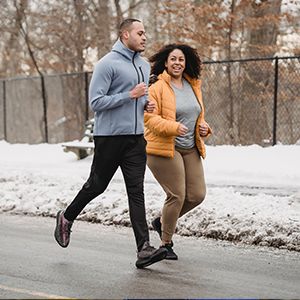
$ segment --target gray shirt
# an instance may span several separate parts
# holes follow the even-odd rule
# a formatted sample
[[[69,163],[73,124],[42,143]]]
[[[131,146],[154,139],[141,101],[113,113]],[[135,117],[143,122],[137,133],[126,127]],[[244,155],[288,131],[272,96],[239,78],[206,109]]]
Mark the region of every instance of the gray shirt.
[[[182,78],[183,85],[182,89],[177,88],[172,84],[171,84],[175,94],[176,108],[176,121],[181,123],[187,127],[188,129],[187,133],[182,137],[175,137],[175,146],[179,148],[188,149],[194,147],[195,143],[195,130],[196,122],[199,116],[201,111],[201,107],[191,86],[188,81],[184,78]]]

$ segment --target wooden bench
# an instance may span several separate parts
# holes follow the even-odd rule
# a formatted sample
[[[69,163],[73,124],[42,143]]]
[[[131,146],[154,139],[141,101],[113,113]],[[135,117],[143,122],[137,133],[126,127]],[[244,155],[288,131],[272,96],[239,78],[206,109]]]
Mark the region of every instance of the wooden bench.
[[[69,142],[62,144],[62,145],[64,152],[70,152],[68,151],[74,152],[77,156],[78,160],[82,159],[94,153],[93,130],[94,126],[94,119],[91,119],[86,122],[86,129],[84,135],[84,136],[81,141],[75,141]]]

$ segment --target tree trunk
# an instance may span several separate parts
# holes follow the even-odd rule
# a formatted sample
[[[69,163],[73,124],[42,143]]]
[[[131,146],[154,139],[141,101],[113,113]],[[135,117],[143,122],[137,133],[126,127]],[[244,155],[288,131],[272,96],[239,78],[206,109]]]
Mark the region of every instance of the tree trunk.
[[[272,116],[268,116],[264,113],[267,107],[271,105],[273,100],[273,90],[274,74],[272,64],[268,61],[258,61],[244,65],[243,101],[241,107],[241,117],[240,132],[242,144],[248,144],[250,140],[255,143],[263,146],[265,140],[270,140],[270,129],[266,124],[272,125]],[[271,22],[269,16],[271,15],[275,18],[280,12],[281,0],[272,1],[270,0],[262,0],[259,4],[253,1],[252,8],[248,10],[248,16],[255,19],[256,28],[249,30],[248,35],[249,51],[250,57],[270,57],[274,55],[276,42],[278,33],[277,28],[277,24],[275,21]]]
[[[99,39],[98,48],[98,57],[99,59],[105,55],[110,51],[111,47],[110,31],[109,24],[111,18],[110,17],[108,4],[108,0],[99,0],[99,8],[100,6],[99,12],[100,10],[99,17],[99,22],[97,22]]]
[[[280,14],[281,6],[281,0],[263,0],[258,4],[254,1],[252,5],[252,10],[251,17],[262,21],[262,25],[261,25],[256,28],[249,30],[248,40],[249,46],[249,51],[250,57],[270,57],[274,55],[275,51],[266,46],[275,46],[276,44],[278,33],[278,27],[277,22],[268,21],[268,19],[263,19],[269,14],[274,17],[278,16]],[[257,24],[261,24],[258,21]]]

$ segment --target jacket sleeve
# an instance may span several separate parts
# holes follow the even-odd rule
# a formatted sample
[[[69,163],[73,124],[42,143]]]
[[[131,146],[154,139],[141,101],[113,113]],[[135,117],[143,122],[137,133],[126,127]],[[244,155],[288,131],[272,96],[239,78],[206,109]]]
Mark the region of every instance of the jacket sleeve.
[[[102,111],[114,108],[122,105],[132,100],[130,96],[129,91],[108,95],[109,90],[112,82],[114,73],[113,71],[112,64],[108,64],[106,60],[100,60],[94,68],[92,78],[90,83],[89,92],[89,100],[91,109],[95,112],[98,111]]]
[[[159,136],[177,136],[180,123],[172,120],[168,120],[162,116],[162,109],[161,105],[162,103],[161,94],[159,91],[159,85],[152,85],[149,90],[149,99],[155,103],[155,108],[153,112],[149,113],[145,112],[144,117],[144,124],[146,128],[154,133]]]

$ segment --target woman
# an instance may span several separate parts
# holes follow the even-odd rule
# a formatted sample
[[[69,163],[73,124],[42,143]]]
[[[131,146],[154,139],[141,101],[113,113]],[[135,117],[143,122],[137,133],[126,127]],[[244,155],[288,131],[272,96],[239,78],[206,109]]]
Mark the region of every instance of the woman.
[[[167,248],[168,252],[166,259],[179,259],[173,250],[172,237],[175,231],[177,220],[202,202],[205,198],[206,188],[201,157],[205,158],[205,147],[201,137],[208,137],[211,133],[211,129],[204,120],[204,113],[199,79],[202,69],[202,63],[196,49],[184,44],[171,44],[165,46],[148,59],[152,63],[151,74],[158,80],[149,87],[149,99],[155,102],[155,109],[153,113],[145,113],[144,120],[145,128],[145,138],[147,142],[147,164],[153,174],[166,193],[166,199],[163,206],[162,217],[158,217],[151,222],[155,230],[159,233],[163,246]]]

